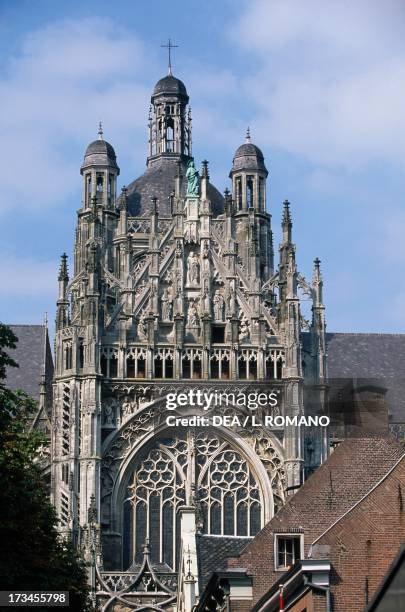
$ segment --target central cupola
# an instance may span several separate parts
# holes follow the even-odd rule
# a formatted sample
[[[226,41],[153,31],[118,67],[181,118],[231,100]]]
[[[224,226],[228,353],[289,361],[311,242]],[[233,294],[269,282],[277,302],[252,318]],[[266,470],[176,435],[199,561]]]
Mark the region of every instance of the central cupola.
[[[170,69],[169,74],[158,81],[155,86],[151,99],[151,104],[149,116],[149,146],[148,167],[155,161],[163,157],[170,158],[188,157],[192,155],[191,122],[191,111],[187,107],[189,99],[185,85],[181,80],[173,76]]]

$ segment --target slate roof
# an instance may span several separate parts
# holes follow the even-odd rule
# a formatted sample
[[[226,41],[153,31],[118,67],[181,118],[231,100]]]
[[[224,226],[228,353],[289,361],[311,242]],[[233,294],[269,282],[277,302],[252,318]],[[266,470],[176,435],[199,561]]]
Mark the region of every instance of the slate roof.
[[[17,348],[9,351],[10,356],[19,364],[19,368],[7,368],[7,386],[13,390],[21,389],[37,400],[39,399],[39,384],[41,380],[41,376],[45,373],[47,386],[49,391],[53,374],[53,363],[47,328],[43,325],[10,325],[10,327],[18,339]]]
[[[241,553],[246,546],[252,541],[252,538],[242,537],[234,537],[203,535],[197,536],[197,551],[199,568],[200,586],[201,591],[205,588],[211,576],[214,571],[219,571],[227,568],[227,559],[235,556]]]
[[[171,217],[170,203],[169,198],[174,188],[174,181],[177,169],[178,155],[173,155],[173,157],[160,157],[148,166],[144,174],[130,184],[127,188],[127,203],[130,216],[150,216],[151,197],[158,197],[158,213],[163,217]],[[216,216],[223,213],[224,209],[224,202],[223,197],[217,189],[211,184],[208,185],[208,196],[211,200],[213,215]],[[186,181],[183,177],[182,186],[182,195],[185,196],[186,188]],[[186,167],[183,159],[183,175],[185,178]]]
[[[394,423],[405,422],[405,334],[351,333],[326,333],[328,374],[329,379],[367,379],[375,382],[376,386],[381,386],[387,389],[385,397],[389,408],[390,422]],[[309,350],[309,333],[302,334],[304,350]]]
[[[177,78],[172,75],[167,75],[159,80],[156,84],[154,90],[152,97],[152,101],[155,96],[165,94],[182,96],[188,100],[188,96],[186,88],[184,84],[181,80]]]
[[[231,172],[236,171],[253,169],[252,170],[259,169],[267,173],[267,170],[264,161],[264,157],[262,151],[255,145],[253,143],[247,142],[238,147],[235,153]]]
[[[97,139],[88,145],[84,156],[84,160],[81,168],[82,170],[93,165],[107,165],[119,170],[116,160],[116,156],[115,151],[112,145],[103,139]]]

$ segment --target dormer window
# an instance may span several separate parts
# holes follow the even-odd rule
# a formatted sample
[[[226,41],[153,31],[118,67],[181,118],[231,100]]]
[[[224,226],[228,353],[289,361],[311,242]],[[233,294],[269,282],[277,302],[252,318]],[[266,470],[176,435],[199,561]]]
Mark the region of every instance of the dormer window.
[[[275,564],[275,569],[285,571],[291,567],[302,557],[303,549],[303,534],[275,534],[275,548],[274,552]]]

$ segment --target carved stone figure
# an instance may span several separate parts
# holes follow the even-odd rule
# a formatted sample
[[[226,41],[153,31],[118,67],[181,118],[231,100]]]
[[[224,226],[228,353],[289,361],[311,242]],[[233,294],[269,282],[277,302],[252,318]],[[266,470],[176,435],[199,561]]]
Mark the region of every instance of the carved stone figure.
[[[210,307],[211,305],[210,300],[210,296],[208,290],[206,290],[203,295],[203,311],[206,313],[210,313],[211,308]]]
[[[188,313],[188,319],[187,323],[189,327],[194,327],[198,326],[199,321],[197,308],[196,303],[195,301],[190,301]]]
[[[167,321],[171,320],[172,316],[173,304],[171,296],[167,287],[163,290],[163,294],[161,298],[162,308],[162,320]]]
[[[145,313],[143,313],[138,323],[137,328],[137,333],[140,339],[143,340],[147,340],[148,334],[148,328],[147,323],[145,319]]]
[[[122,405],[122,414],[123,418],[129,417],[133,412],[133,404],[126,398]]]
[[[240,340],[242,340],[248,337],[249,336],[250,328],[249,323],[245,315],[242,319],[240,326]]]
[[[199,282],[199,274],[200,266],[195,252],[191,252],[188,257],[187,264],[187,285],[197,285]]]
[[[195,167],[194,160],[190,159],[187,166],[186,176],[187,180],[187,195],[196,196],[199,194],[199,174]]]
[[[104,421],[105,425],[113,425],[114,417],[114,412],[112,407],[110,403],[107,403],[104,408]]]
[[[177,258],[181,257],[182,253],[182,249],[181,242],[182,241],[178,240],[176,242],[176,248],[175,253]]]
[[[215,320],[219,321],[223,321],[224,317],[224,300],[220,292],[217,290],[215,293],[213,303],[214,301],[214,314]]]

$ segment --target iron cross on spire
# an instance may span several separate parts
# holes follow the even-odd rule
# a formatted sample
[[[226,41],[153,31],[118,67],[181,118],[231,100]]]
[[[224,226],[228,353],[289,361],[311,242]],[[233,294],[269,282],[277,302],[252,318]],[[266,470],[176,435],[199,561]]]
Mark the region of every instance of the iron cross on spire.
[[[168,70],[169,70],[168,74],[171,76],[172,76],[172,72],[171,55],[171,50],[174,48],[178,48],[178,45],[176,45],[172,44],[170,37],[168,40],[168,43],[164,45],[161,45],[162,48],[167,48],[168,50]]]

